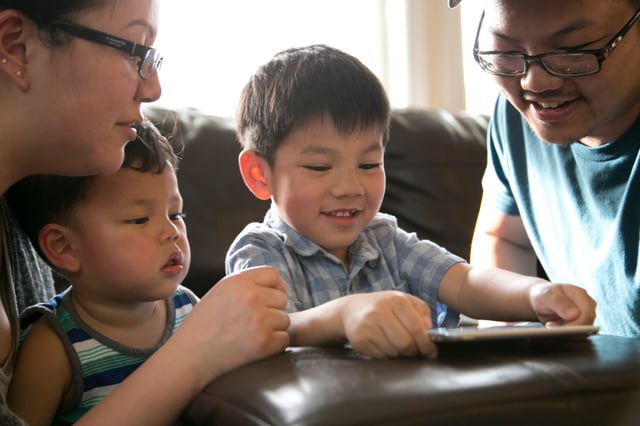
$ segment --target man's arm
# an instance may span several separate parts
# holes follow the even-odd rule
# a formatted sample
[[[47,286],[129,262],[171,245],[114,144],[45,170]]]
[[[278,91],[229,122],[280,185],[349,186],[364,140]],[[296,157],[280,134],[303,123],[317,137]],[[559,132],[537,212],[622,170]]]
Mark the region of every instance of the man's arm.
[[[536,258],[523,225],[521,218],[517,216],[507,215],[501,212],[483,198],[476,223],[471,247],[470,262],[473,266],[488,267],[497,267],[526,275],[535,276],[537,272]],[[506,324],[502,322],[484,320],[479,320],[479,327],[487,327]]]
[[[504,214],[483,199],[479,212],[473,237],[471,249],[470,262],[473,266],[497,267],[526,275],[537,276],[537,267],[536,256],[531,245],[522,221],[520,217]]]

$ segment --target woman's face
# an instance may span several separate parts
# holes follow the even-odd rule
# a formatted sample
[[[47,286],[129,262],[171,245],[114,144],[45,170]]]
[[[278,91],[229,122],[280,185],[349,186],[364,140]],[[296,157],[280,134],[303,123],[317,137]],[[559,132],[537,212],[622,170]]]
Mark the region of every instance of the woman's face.
[[[52,166],[60,169],[47,172],[71,175],[82,175],[108,173],[118,170],[123,160],[123,149],[127,142],[135,138],[132,125],[142,120],[141,106],[143,102],[155,101],[160,95],[161,90],[157,72],[144,81],[138,74],[137,67],[140,58],[132,58],[126,53],[108,46],[72,36],[70,43],[55,47],[42,46],[43,51],[48,53],[39,56],[33,68],[35,72],[31,88],[35,94],[43,94],[37,101],[40,114],[34,116],[48,132],[41,144],[47,146],[47,153],[55,158],[55,163],[50,159]],[[158,27],[158,0],[114,0],[103,7],[85,12],[73,19],[74,23],[107,33],[146,46],[151,46],[155,39]]]

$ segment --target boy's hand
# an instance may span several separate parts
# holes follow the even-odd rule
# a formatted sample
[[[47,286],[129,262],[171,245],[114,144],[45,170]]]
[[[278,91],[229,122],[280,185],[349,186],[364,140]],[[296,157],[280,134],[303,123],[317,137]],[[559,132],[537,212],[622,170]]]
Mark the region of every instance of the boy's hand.
[[[533,286],[530,291],[530,302],[540,322],[550,326],[565,325],[593,324],[595,317],[595,312],[596,302],[588,295],[584,289],[570,284],[560,284],[544,283]]]
[[[432,358],[438,354],[435,345],[429,338],[426,331],[431,328],[430,309],[423,301],[411,295],[397,291],[384,291],[372,293],[358,294],[346,296],[349,300],[342,311],[342,321],[344,325],[345,336],[355,350],[363,354],[376,358],[385,358],[402,356],[411,357],[420,355]]]

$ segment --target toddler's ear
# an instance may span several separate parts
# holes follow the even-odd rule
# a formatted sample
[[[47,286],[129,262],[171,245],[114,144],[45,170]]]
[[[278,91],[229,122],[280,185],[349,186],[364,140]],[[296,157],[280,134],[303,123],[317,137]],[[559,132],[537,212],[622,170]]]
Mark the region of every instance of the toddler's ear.
[[[239,155],[238,163],[243,180],[248,189],[260,200],[269,200],[272,194],[269,187],[268,176],[268,166],[265,160],[257,156],[254,151],[248,150],[243,150]],[[266,170],[267,175],[264,174]]]
[[[80,271],[80,261],[77,257],[68,236],[69,230],[63,226],[58,224],[50,223],[43,227],[39,233],[39,244],[42,252],[46,256],[50,263],[58,269],[64,272],[74,273]]]

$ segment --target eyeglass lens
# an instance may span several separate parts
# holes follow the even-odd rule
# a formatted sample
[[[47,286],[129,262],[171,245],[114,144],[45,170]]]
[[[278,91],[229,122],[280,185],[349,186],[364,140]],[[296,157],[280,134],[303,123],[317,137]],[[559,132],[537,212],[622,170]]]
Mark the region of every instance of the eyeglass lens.
[[[599,63],[597,57],[592,54],[554,54],[529,62],[541,62],[545,69],[552,73],[567,75],[591,73],[599,71]],[[514,56],[495,54],[478,54],[482,65],[488,72],[498,72],[502,74],[517,75],[524,74],[528,68],[527,61],[524,57],[515,55]]]
[[[151,75],[159,69],[162,63],[162,58],[157,50],[151,47],[146,53],[140,64],[139,71],[140,76],[145,79],[149,78]]]

